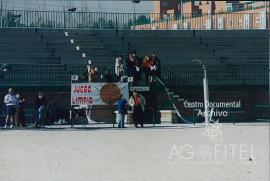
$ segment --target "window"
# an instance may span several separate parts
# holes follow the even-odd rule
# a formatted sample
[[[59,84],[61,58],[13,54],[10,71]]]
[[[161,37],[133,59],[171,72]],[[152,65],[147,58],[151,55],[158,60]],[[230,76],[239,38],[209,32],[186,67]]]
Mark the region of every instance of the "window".
[[[162,2],[162,7],[167,7],[168,6],[168,2],[164,1],[166,2]]]
[[[253,9],[253,4],[248,4],[248,9]]]
[[[232,3],[227,3],[227,12],[232,12],[233,11],[233,7]]]

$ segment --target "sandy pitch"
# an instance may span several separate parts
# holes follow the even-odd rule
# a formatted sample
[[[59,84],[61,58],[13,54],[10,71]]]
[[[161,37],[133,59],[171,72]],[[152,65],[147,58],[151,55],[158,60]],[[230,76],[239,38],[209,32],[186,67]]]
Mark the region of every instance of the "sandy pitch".
[[[88,180],[95,181],[193,181],[269,181],[269,124],[264,123],[256,124],[223,124],[221,129],[223,138],[221,141],[211,139],[203,135],[205,129],[201,127],[194,128],[190,126],[147,128],[143,129],[127,128],[123,130],[117,129],[90,129],[84,130],[80,129],[20,130],[0,130],[0,181],[84,181]],[[224,158],[225,151],[221,151],[217,153],[216,160],[213,154],[213,149],[216,144],[219,151],[226,147],[227,153],[226,158]],[[240,159],[239,147],[242,145],[247,152],[243,153],[244,158]],[[229,145],[236,145],[234,158],[232,158],[232,147]],[[193,158],[186,159],[190,154],[190,152],[194,152]],[[182,147],[182,151],[183,155],[179,155]]]

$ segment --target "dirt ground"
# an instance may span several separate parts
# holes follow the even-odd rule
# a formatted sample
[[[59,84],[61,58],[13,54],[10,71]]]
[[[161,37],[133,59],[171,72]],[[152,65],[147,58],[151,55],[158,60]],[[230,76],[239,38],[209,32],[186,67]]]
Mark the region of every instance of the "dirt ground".
[[[269,124],[265,123],[247,124],[236,124],[238,125],[226,124],[216,125],[206,130],[202,125],[160,126],[154,128],[146,125],[146,128],[127,128],[123,129],[113,128],[66,129],[14,130],[0,130],[0,181],[83,181],[87,180],[96,181],[179,181],[269,181]]]

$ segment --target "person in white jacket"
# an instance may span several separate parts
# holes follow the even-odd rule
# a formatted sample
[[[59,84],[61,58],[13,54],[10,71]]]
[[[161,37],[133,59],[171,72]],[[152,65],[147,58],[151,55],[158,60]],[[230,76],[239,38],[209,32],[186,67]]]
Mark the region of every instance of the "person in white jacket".
[[[121,55],[117,57],[115,63],[115,74],[117,77],[117,81],[119,81],[124,74],[124,69],[123,56]]]
[[[143,124],[144,123],[143,119],[144,112],[146,101],[144,97],[140,94],[137,93],[137,91],[133,91],[133,95],[131,96],[129,100],[129,104],[132,108],[133,114],[132,116],[135,127],[137,128],[139,123],[142,126],[140,127],[144,127]]]
[[[7,114],[5,126],[4,128],[7,128],[10,121],[10,128],[13,128],[14,126],[15,117],[16,111],[16,107],[18,103],[18,101],[16,95],[14,93],[12,88],[11,87],[8,91],[8,93],[4,98],[4,102],[6,105]]]

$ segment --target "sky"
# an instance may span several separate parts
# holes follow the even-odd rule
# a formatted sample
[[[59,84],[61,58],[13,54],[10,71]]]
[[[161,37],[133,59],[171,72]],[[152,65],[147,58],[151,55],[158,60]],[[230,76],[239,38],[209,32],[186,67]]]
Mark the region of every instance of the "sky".
[[[76,7],[78,12],[79,11],[83,11],[104,12],[113,12],[132,13],[133,11],[133,7],[134,7],[130,0],[113,1],[111,0],[2,0],[3,5],[3,9],[16,9],[20,10],[24,9],[29,10],[49,10],[54,11],[63,10],[63,7]],[[153,1],[142,1],[138,4],[136,4],[136,12],[140,13],[147,12],[153,12],[154,8],[154,4]]]

